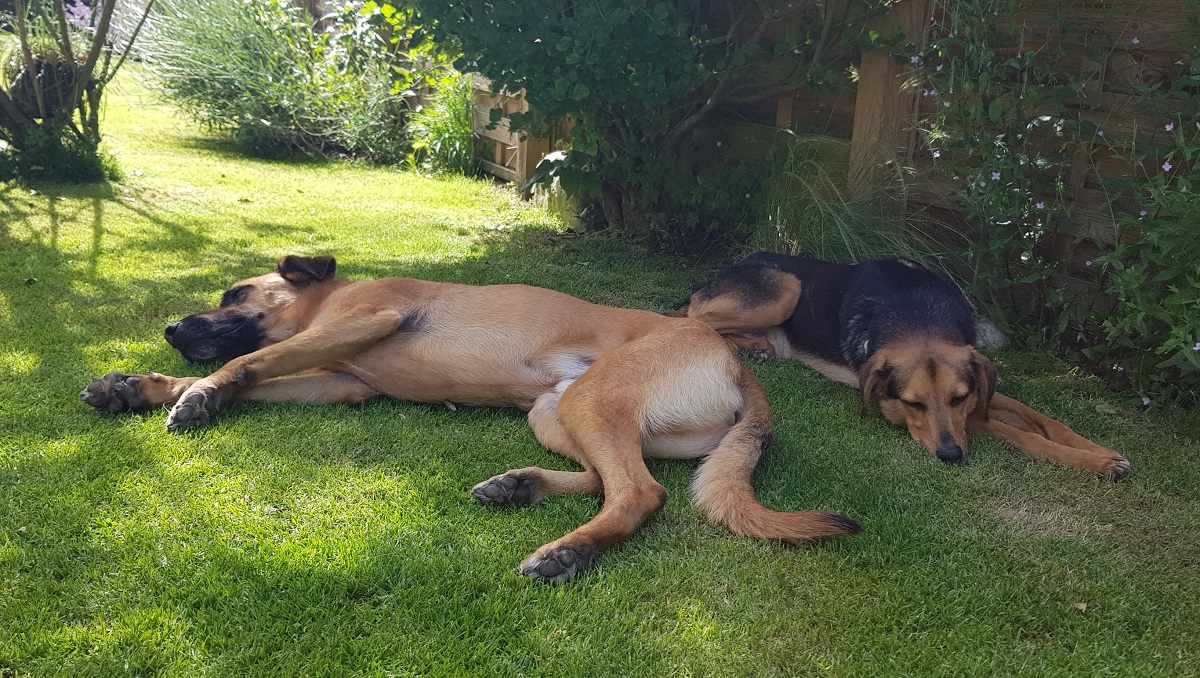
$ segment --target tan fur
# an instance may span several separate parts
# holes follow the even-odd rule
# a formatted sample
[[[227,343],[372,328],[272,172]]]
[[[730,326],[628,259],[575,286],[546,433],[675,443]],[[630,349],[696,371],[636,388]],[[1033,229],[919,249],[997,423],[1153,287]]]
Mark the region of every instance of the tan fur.
[[[936,340],[919,339],[889,344],[878,350],[864,367],[865,381],[862,391],[865,406],[870,399],[877,400],[882,413],[890,422],[906,426],[914,440],[934,454],[945,436],[949,436],[963,450],[967,450],[966,427],[967,418],[984,396],[982,392],[990,387],[986,381],[976,384],[972,391],[968,375],[973,375],[972,360],[986,360],[971,346],[959,346]],[[886,368],[898,397],[890,397],[873,378]]]
[[[698,321],[591,304],[555,291],[520,285],[473,286],[395,278],[354,282],[305,274],[320,262],[289,257],[276,272],[239,282],[230,288],[251,287],[234,309],[260,313],[267,338],[263,348],[234,359],[204,379],[110,373],[80,394],[97,408],[116,411],[119,390],[129,410],[175,403],[166,423],[171,430],[204,425],[225,403],[237,399],[305,402],[357,402],[377,394],[413,401],[518,407],[526,411],[536,438],[547,448],[581,463],[583,471],[569,472],[533,468],[515,469],[478,484],[472,493],[483,503],[526,503],[561,493],[604,493],[604,507],[592,521],[535,551],[522,565],[522,572],[543,580],[562,580],[585,568],[599,551],[623,540],[666,501],[666,490],[651,477],[642,455],[676,458],[709,457],[698,469],[692,494],[714,521],[726,523],[735,533],[796,543],[858,531],[854,521],[826,512],[775,512],[760,505],[750,485],[751,474],[772,427],[763,388],[719,335]]]

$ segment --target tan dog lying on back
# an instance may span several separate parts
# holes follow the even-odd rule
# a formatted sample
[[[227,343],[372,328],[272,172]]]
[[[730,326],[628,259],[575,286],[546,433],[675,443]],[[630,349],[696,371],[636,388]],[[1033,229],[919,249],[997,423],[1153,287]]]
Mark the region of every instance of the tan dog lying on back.
[[[398,278],[352,281],[335,278],[333,258],[286,257],[274,272],[236,283],[225,293],[219,308],[193,315],[167,327],[166,337],[187,359],[229,361],[205,378],[111,373],[92,382],[80,395],[90,405],[109,412],[144,410],[174,402],[166,423],[169,431],[204,426],[229,401],[238,399],[308,403],[358,402],[380,394],[411,401],[516,407],[528,411],[528,421],[540,444],[583,465],[583,471],[565,472],[534,467],[511,470],[479,484],[471,492],[483,504],[528,504],[558,493],[604,494],[604,507],[592,521],[536,550],[521,564],[522,573],[546,582],[566,579],[588,567],[598,553],[628,537],[666,501],[666,490],[651,477],[642,456],[682,459],[705,457],[690,488],[695,502],[717,521],[739,534],[794,543],[858,532],[858,523],[838,514],[818,511],[776,512],[759,504],[750,484],[751,474],[773,429],[763,388],[718,333],[698,321],[596,305],[554,291],[521,285],[473,286]]]

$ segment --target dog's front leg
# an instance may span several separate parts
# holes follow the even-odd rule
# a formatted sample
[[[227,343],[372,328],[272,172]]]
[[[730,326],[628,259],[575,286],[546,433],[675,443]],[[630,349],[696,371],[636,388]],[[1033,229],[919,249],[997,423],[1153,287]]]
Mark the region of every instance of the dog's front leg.
[[[303,331],[286,340],[232,360],[216,372],[193,383],[178,399],[167,418],[166,427],[170,431],[206,426],[220,407],[241,392],[265,380],[295,373],[350,359],[395,332],[403,316],[399,309],[390,308],[365,311],[352,309],[325,320],[319,325]]]
[[[200,379],[196,377],[173,377],[152,372],[145,374],[129,375],[114,371],[92,381],[79,394],[83,401],[98,410],[112,413],[133,412],[144,412],[160,406],[176,402],[186,389]]]

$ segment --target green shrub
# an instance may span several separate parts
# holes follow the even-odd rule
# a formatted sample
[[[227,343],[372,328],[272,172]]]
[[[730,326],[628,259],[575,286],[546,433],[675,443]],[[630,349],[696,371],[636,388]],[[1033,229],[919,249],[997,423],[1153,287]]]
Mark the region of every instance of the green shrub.
[[[605,226],[628,236],[657,240],[673,249],[703,250],[747,219],[746,189],[760,170],[743,160],[738,167],[705,165],[693,153],[698,134],[726,103],[770,100],[784,87],[821,89],[845,83],[846,71],[831,63],[868,18],[888,4],[882,0],[854,0],[831,9],[817,2],[761,3],[738,0],[673,0],[649,3],[607,0],[580,3],[566,0],[526,3],[483,0],[430,0],[417,2],[428,30],[442,43],[459,45],[465,54],[455,65],[461,70],[481,73],[500,91],[526,91],[531,111],[509,116],[511,130],[537,135],[570,118],[573,123],[570,150],[537,173],[541,179],[557,179],[565,192],[597,199]]]
[[[120,179],[120,174],[113,158],[99,148],[96,141],[68,133],[63,127],[42,125],[27,132],[22,149],[13,152],[10,167],[15,176],[25,180],[76,183],[90,183]]]
[[[343,7],[331,32],[314,32],[310,16],[286,0],[159,0],[143,49],[145,60],[159,77],[163,91],[189,115],[209,128],[227,131],[249,153],[266,156],[306,153],[354,153],[385,164],[402,160],[407,149],[404,128],[408,112],[403,93],[395,87],[392,67],[397,57],[389,43],[374,29],[379,7]]]
[[[408,129],[412,152],[409,163],[430,172],[441,173],[474,174],[477,164],[475,157],[476,149],[474,126],[474,79],[472,75],[455,73],[440,82],[428,105],[420,108],[412,114]]]
[[[1144,201],[1145,214],[1126,218],[1141,234],[1134,243],[1117,245],[1113,250],[1096,257],[1092,264],[1104,270],[1104,290],[1114,303],[1100,319],[1105,339],[1084,350],[1087,356],[1105,368],[1110,379],[1143,395],[1147,403],[1200,403],[1200,242],[1195,229],[1200,222],[1200,198],[1189,191],[1180,193],[1179,181],[1162,176],[1150,182]]]

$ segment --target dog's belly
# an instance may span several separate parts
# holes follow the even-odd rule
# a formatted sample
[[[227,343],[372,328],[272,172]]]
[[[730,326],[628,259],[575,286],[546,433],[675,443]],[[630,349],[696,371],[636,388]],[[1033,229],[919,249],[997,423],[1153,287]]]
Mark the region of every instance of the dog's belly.
[[[707,431],[652,435],[643,437],[641,444],[644,456],[662,459],[692,459],[704,456],[712,452],[728,432],[732,424],[732,420],[729,424]]]
[[[473,351],[454,345],[456,341],[421,341],[398,345],[384,344],[334,368],[353,374],[377,391],[394,398],[419,402],[450,402],[467,405],[516,407],[528,411],[540,395],[553,390],[560,383],[573,381],[586,371],[593,359],[581,353],[560,351],[549,354],[531,355],[514,345],[477,345]]]

